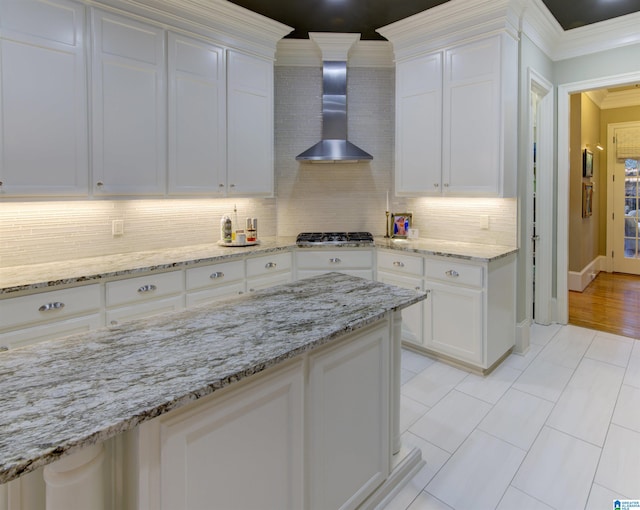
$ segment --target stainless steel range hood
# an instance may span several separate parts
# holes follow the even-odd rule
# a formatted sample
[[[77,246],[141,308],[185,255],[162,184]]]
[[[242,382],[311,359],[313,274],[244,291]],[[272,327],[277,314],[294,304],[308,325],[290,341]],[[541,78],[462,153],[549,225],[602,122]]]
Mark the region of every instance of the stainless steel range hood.
[[[347,55],[351,45],[360,38],[360,34],[314,33],[310,33],[310,38],[316,42],[322,51],[323,61],[322,127],[322,138],[319,142],[297,156],[295,160],[316,163],[355,162],[374,159],[371,155],[347,140]]]

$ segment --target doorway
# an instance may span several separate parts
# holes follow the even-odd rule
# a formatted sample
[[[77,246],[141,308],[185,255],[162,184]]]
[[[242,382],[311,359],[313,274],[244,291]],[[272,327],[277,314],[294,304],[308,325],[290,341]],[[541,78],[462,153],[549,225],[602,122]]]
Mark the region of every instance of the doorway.
[[[527,234],[528,239],[526,251],[527,262],[526,301],[528,313],[534,323],[549,325],[552,320],[552,292],[553,208],[553,147],[554,139],[553,120],[554,108],[553,85],[530,67],[528,71],[529,93],[529,114],[527,198],[526,202]]]
[[[611,233],[607,238],[608,251],[611,255],[611,266],[613,272],[640,275],[640,153],[640,122],[627,122],[608,125],[608,139],[611,147],[608,153],[608,180],[611,184],[611,192],[608,197],[608,212],[607,231]]]
[[[557,194],[559,198],[557,202],[557,260],[556,264],[557,276],[557,292],[556,321],[564,324],[568,323],[568,255],[569,201],[560,199],[560,197],[569,197],[569,157],[570,95],[574,93],[636,83],[640,81],[640,71],[627,74],[594,79],[562,85],[558,86],[558,181]]]

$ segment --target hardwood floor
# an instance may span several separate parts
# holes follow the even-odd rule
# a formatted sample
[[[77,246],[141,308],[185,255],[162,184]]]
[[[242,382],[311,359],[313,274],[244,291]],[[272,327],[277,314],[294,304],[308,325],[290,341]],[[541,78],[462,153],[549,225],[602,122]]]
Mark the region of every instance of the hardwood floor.
[[[617,273],[601,272],[582,293],[573,291],[569,291],[569,323],[575,325],[625,336],[640,339],[640,276]]]

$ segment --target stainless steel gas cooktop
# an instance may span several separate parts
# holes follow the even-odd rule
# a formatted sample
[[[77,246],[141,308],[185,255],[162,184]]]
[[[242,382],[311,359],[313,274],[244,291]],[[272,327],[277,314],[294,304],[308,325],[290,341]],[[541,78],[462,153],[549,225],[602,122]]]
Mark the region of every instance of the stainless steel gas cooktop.
[[[356,245],[373,245],[374,240],[373,235],[369,232],[307,232],[298,234],[296,241],[297,246],[337,245],[351,246]]]

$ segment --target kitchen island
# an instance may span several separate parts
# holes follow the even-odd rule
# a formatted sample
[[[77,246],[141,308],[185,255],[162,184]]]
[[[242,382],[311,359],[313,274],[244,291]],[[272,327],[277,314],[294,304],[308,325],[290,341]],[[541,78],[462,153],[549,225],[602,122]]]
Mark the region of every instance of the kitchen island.
[[[398,451],[399,349],[400,310],[424,299],[425,294],[335,273],[267,289],[220,303],[137,321],[0,353],[0,483],[5,483],[46,464],[47,508],[56,509],[79,505],[77,497],[86,497],[86,508],[104,508],[122,493],[120,508],[192,508],[213,495],[222,503],[228,495],[235,501],[262,501],[262,508],[292,508],[357,507],[389,479],[393,469],[392,450]],[[264,479],[280,482],[282,491],[263,492],[262,484],[246,477],[224,477],[229,494],[217,494],[216,476],[231,473],[246,461],[261,468]],[[110,472],[124,473],[125,491],[103,486],[107,469],[95,467],[105,463],[102,443],[118,439]],[[227,444],[258,446],[269,454],[244,459],[239,451],[207,457],[208,447]],[[350,474],[364,466],[359,455],[378,460],[373,473]],[[227,423],[233,415],[233,425],[218,432],[207,415]],[[89,480],[75,476],[85,470]],[[346,453],[342,447],[351,444],[354,450]],[[277,398],[269,399],[269,387]],[[249,402],[257,394],[259,404]],[[270,459],[272,470],[262,463]],[[259,444],[261,438],[274,444]]]

